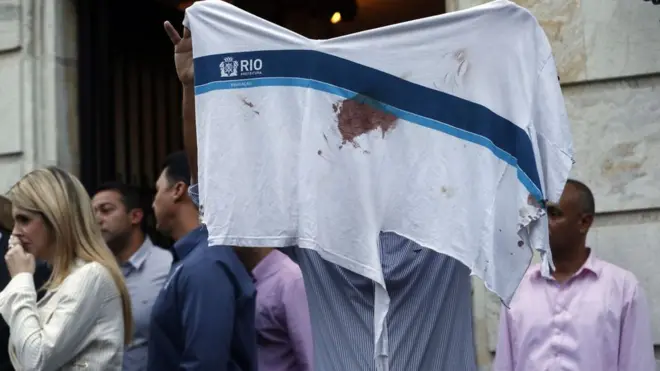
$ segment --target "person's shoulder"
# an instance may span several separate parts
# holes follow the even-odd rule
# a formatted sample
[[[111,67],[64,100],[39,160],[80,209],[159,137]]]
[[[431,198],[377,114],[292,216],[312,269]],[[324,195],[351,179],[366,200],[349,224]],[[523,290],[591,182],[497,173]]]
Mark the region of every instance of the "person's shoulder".
[[[279,285],[286,291],[290,290],[294,290],[300,287],[303,287],[303,276],[302,272],[300,268],[297,264],[287,257],[287,259],[282,262],[282,266],[278,272],[276,276],[278,277]]]
[[[177,280],[179,284],[184,286],[195,285],[200,291],[208,290],[212,291],[218,289],[212,285],[206,285],[210,281],[217,282],[218,284],[227,283],[233,287],[236,292],[240,292],[239,296],[251,296],[255,290],[253,281],[249,274],[234,252],[232,248],[227,246],[214,246],[200,245],[181,264],[179,270]]]
[[[237,257],[232,248],[228,246],[209,246],[206,242],[195,247],[186,261],[194,262],[203,266],[213,266],[218,264],[216,263],[232,264],[239,262]]]
[[[274,251],[270,254],[282,254],[277,262],[278,267],[276,273],[272,275],[274,285],[272,287],[274,290],[273,294],[281,296],[290,296],[288,295],[300,296],[300,291],[302,290],[304,295],[304,284],[302,271],[298,264],[296,263],[285,254],[278,251]]]
[[[87,262],[79,261],[75,263],[75,268],[72,270],[70,276],[66,279],[75,277],[78,279],[86,278],[89,279],[103,279],[110,278],[110,274],[108,269],[100,263],[95,261]]]
[[[283,252],[277,250],[273,252],[275,252],[282,255],[281,260],[281,266],[280,270],[285,274],[290,277],[298,277],[302,278],[302,272],[300,266],[296,262]]]
[[[629,305],[631,303],[640,299],[645,300],[644,289],[635,274],[628,270],[606,261],[598,260],[598,279],[601,283],[602,288],[618,298],[623,306]]]
[[[159,268],[165,269],[169,271],[173,261],[173,256],[171,252],[163,248],[153,244],[150,254],[149,258],[147,259],[150,264],[155,266]]]
[[[95,261],[87,262],[77,261],[76,266],[65,280],[62,285],[68,289],[78,292],[83,292],[92,291],[100,297],[109,297],[119,295],[119,291],[117,286],[114,281],[109,269],[105,265]]]
[[[638,279],[635,274],[630,271],[609,262],[599,259],[597,261],[599,271],[603,278],[615,285],[628,290],[636,290],[640,284]]]
[[[227,275],[231,276],[235,275],[242,276],[238,278],[243,278],[247,277],[247,272],[231,247],[227,246],[209,246],[206,244],[199,244],[182,263],[181,274],[184,277],[211,273],[214,275]],[[244,277],[238,273],[245,273]]]

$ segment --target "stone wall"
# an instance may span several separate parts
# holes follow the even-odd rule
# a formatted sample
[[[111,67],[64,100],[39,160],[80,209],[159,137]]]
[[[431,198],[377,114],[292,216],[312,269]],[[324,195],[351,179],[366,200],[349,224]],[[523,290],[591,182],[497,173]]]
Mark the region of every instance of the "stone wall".
[[[598,216],[589,237],[590,244],[599,256],[635,273],[647,292],[652,312],[655,343],[660,344],[660,279],[654,268],[660,262],[658,242],[660,238],[660,155],[660,8],[642,0],[569,0],[563,1],[517,0],[518,4],[527,8],[536,16],[551,42],[560,75],[567,107],[572,124],[576,163],[572,176],[587,183],[595,193]],[[475,316],[475,337],[480,365],[483,370],[489,369],[496,343],[500,303],[475,280],[474,290]],[[461,10],[486,2],[482,0],[447,0],[447,10]]]
[[[4,192],[24,174],[37,166],[57,164],[75,172],[78,168],[77,161],[77,121],[76,22],[73,0],[0,0],[0,192]]]

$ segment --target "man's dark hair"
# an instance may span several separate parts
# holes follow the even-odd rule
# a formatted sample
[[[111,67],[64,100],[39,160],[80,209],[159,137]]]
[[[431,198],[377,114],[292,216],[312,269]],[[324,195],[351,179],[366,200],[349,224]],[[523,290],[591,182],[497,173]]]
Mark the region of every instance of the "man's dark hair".
[[[186,154],[182,151],[178,151],[167,156],[162,167],[161,171],[165,171],[165,175],[170,185],[174,184],[178,182],[182,182],[189,186],[191,178],[191,172]]]
[[[595,215],[595,200],[592,191],[583,183],[574,179],[568,179],[567,184],[571,185],[578,191],[579,197],[579,201],[582,212],[591,215]]]
[[[107,182],[103,184],[97,189],[96,193],[104,191],[114,191],[118,192],[121,196],[121,200],[125,207],[127,211],[135,209],[143,209],[141,194],[137,187],[131,186],[121,182],[115,181],[111,182]]]

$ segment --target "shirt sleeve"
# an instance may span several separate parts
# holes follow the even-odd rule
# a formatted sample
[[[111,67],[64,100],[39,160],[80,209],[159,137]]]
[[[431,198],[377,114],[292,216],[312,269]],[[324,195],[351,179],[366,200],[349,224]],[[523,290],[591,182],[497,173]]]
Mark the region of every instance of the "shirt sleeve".
[[[550,54],[542,64],[535,86],[531,111],[531,124],[528,129],[537,153],[537,165],[546,199],[552,202],[558,203],[573,164],[573,145],[569,119],[567,113],[554,58]]]
[[[184,347],[179,371],[210,371],[225,370],[230,358],[230,351],[235,315],[235,295],[232,281],[226,268],[221,264],[214,261],[204,264],[218,264],[212,269],[202,269],[198,266],[189,268],[180,275],[178,293],[182,299],[181,322],[183,327]]]
[[[11,346],[22,369],[49,371],[58,369],[69,362],[89,344],[85,340],[98,318],[96,314],[109,295],[100,283],[101,272],[97,271],[103,267],[94,267],[89,263],[89,267],[79,268],[88,270],[77,278],[76,284],[63,284],[58,293],[58,300],[51,314],[44,318],[40,316],[37,308],[36,295],[32,274],[22,273],[15,276],[0,295],[0,310],[12,333]]]
[[[297,361],[299,371],[308,371],[312,370],[313,364],[313,347],[311,325],[308,304],[303,279],[300,277],[290,283],[283,293],[283,300],[285,311],[286,323],[295,356]]]
[[[528,126],[528,131],[536,156],[535,160],[543,197],[547,202],[558,203],[573,165],[573,146],[571,130],[554,58],[549,50],[540,65],[533,90],[530,122]],[[541,254],[542,264],[542,274],[547,277],[552,267],[552,262],[548,239],[549,233],[547,219],[540,222],[533,223],[526,233],[530,244],[534,249],[545,248]],[[527,218],[531,217],[535,220],[543,215],[542,209],[535,206],[523,199],[519,205],[519,210],[527,210],[527,213],[521,211],[520,217]],[[519,219],[519,223],[526,225],[525,219]],[[548,42],[543,34],[544,44]]]
[[[648,305],[643,291],[641,287],[637,284],[631,299],[623,311],[620,339],[619,352],[619,371],[652,371],[656,369],[656,363],[655,359],[649,311]]]
[[[505,306],[501,306],[500,319],[498,334],[498,338],[494,363],[493,366],[493,371],[514,371],[514,364],[510,329],[509,312]]]

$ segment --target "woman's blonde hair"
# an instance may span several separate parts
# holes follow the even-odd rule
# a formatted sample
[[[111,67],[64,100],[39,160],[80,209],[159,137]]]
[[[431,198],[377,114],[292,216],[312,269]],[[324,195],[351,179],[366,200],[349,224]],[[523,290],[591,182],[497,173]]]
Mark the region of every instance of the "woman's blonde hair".
[[[8,196],[14,207],[40,213],[51,232],[54,242],[53,272],[44,287],[49,289],[58,287],[71,272],[77,258],[87,262],[98,262],[109,271],[118,289],[122,300],[124,327],[124,342],[127,346],[131,342],[133,326],[130,297],[117,261],[106,245],[94,216],[89,195],[79,180],[73,175],[56,167],[34,170],[26,175],[10,189]]]

